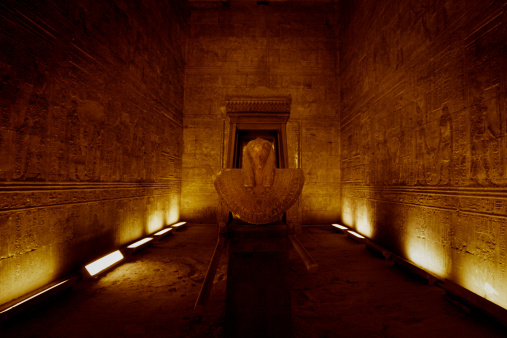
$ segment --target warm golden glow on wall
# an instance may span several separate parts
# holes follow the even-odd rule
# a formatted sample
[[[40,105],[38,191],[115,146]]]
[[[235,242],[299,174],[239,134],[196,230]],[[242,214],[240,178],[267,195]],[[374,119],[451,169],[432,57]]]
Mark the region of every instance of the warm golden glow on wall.
[[[469,233],[468,237],[459,237],[459,241],[452,236],[458,236],[452,232],[452,222],[457,222],[448,215],[450,211],[434,208],[420,209],[404,206],[399,209],[404,211],[400,213],[395,204],[387,212],[379,211],[379,216],[375,214],[375,204],[359,198],[355,200],[344,196],[342,204],[342,216],[343,224],[355,229],[357,233],[375,241],[376,232],[373,226],[376,217],[386,220],[389,224],[376,225],[388,233],[393,231],[400,242],[392,244],[396,247],[399,243],[398,253],[415,266],[440,279],[449,279],[476,294],[507,309],[507,298],[505,292],[505,280],[500,279],[502,266],[494,261],[499,260],[493,256],[498,253],[491,249],[501,239],[494,236],[495,231],[500,232],[501,226],[495,227],[493,222],[481,224],[479,219],[474,219],[475,223],[463,223],[464,228],[460,227],[455,230],[464,233]],[[467,251],[462,251],[454,248],[450,240],[454,240]],[[359,238],[349,229],[349,237],[353,239]],[[481,229],[474,233],[472,229]],[[337,225],[333,224],[336,229],[340,229]],[[390,227],[386,230],[381,226]]]
[[[343,198],[342,213],[342,217],[343,223],[347,225],[348,226],[353,226],[354,224],[354,215],[351,200],[347,198]]]
[[[459,276],[459,280],[457,280],[463,287],[490,301],[499,305],[507,309],[507,298],[502,291],[506,282],[506,281],[495,277],[495,272],[501,269],[501,266],[496,266],[490,261],[485,260],[481,261],[480,258],[474,257],[470,257],[461,261],[463,268],[458,272]]]
[[[429,272],[442,278],[448,277],[448,271],[446,263],[446,257],[447,253],[443,250],[442,246],[434,243],[434,239],[431,238],[429,232],[425,230],[427,228],[421,224],[424,221],[411,213],[408,213],[407,222],[403,226],[406,231],[405,236],[402,237],[407,258],[417,266]]]
[[[172,196],[170,202],[169,208],[164,211],[165,215],[165,224],[170,224],[178,221],[178,220],[180,216],[180,211],[179,207],[180,203],[179,196]]]
[[[370,221],[371,218],[369,214],[372,211],[366,205],[362,205],[360,206],[355,208],[355,227],[357,230],[359,232],[370,238],[373,237],[373,226]],[[366,203],[365,201],[362,203]]]
[[[486,293],[486,295],[490,295],[494,297],[495,296],[499,296],[499,293],[487,282],[485,282],[484,285],[484,289]],[[487,296],[484,298],[488,298]]]
[[[360,233],[364,235],[369,238],[372,238],[374,235],[374,228],[372,222],[373,216],[372,214],[374,210],[372,206],[366,204],[367,200],[352,201],[352,199],[344,197],[342,204],[342,217],[343,223],[349,227],[354,228]]]
[[[150,234],[161,229],[162,228],[164,224],[164,220],[163,213],[160,211],[155,211],[149,216],[147,224],[147,230],[148,234]]]

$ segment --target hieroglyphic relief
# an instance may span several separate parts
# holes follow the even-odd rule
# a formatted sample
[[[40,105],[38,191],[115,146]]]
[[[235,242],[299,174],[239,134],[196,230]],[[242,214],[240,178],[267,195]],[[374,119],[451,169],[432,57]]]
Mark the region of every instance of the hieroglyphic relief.
[[[86,203],[111,200],[138,198],[142,196],[164,196],[176,194],[179,188],[177,182],[170,183],[161,183],[157,184],[149,183],[142,184],[138,183],[110,184],[92,183],[75,185],[67,184],[10,184],[8,188],[4,188],[0,190],[7,198],[0,199],[0,210],[19,210],[32,208],[49,207],[56,205],[70,205],[77,202]]]
[[[385,3],[381,10],[398,18],[395,24],[379,20],[374,34],[357,24],[341,33],[346,39],[340,55],[342,70],[341,77],[346,85],[342,90],[341,138],[342,142],[342,190],[343,222],[356,227],[359,220],[344,211],[370,205],[361,199],[376,203],[373,238],[393,246],[414,262],[418,257],[410,257],[410,250],[417,246],[423,267],[455,281],[481,295],[486,294],[503,306],[507,306],[505,285],[506,265],[505,225],[507,221],[507,118],[505,111],[505,33],[503,15],[505,9],[498,4],[490,4],[487,8],[475,3],[446,6],[434,3],[422,5],[413,3],[402,5],[404,12]],[[456,18],[466,12],[468,23],[450,33],[446,28],[460,23]],[[384,44],[391,52],[387,56],[380,52],[378,46]],[[360,38],[369,42],[362,45],[353,42]],[[394,32],[391,36],[383,33],[387,30]],[[366,192],[362,198],[356,191]]]
[[[490,218],[476,216],[473,220],[474,222],[474,230],[471,249],[473,254],[485,260],[496,260],[496,250],[498,234],[498,229],[496,229],[495,224]]]
[[[500,222],[499,227],[499,239],[498,237],[499,245],[499,259],[498,263],[500,268],[501,274],[500,278],[504,281],[507,280],[507,233],[506,229],[507,225],[507,220],[502,221],[504,222]]]
[[[448,185],[450,182],[450,169],[452,145],[452,120],[447,106],[443,106],[441,116],[439,120],[439,142],[436,151],[437,153],[435,161],[436,167],[435,169],[437,177],[439,177],[439,181],[435,183],[438,185]]]
[[[356,169],[364,159],[367,164],[365,170],[366,176],[360,179],[378,185],[413,185],[446,186],[451,184],[470,185],[506,185],[505,175],[506,151],[503,140],[505,137],[500,129],[503,116],[498,108],[498,95],[496,94],[491,100],[479,99],[470,108],[468,122],[464,111],[451,112],[447,105],[434,112],[431,121],[425,122],[420,113],[417,113],[416,130],[405,129],[398,121],[401,112],[395,111],[390,113],[389,121],[394,122],[388,129],[382,116],[377,116],[375,124],[363,123],[357,118],[342,129],[344,175],[357,175]],[[370,137],[359,137],[358,130],[369,130]],[[486,93],[498,93],[497,86]],[[412,144],[413,151],[409,151],[408,144]],[[416,111],[420,109],[416,105]]]
[[[25,107],[26,116],[17,128],[14,122],[8,125],[3,137],[0,141],[2,147],[15,147],[16,149],[2,165],[1,176],[4,180],[53,180],[91,181],[116,180],[127,181],[131,179],[137,180],[150,179],[161,174],[164,169],[158,157],[163,151],[171,156],[173,160],[181,156],[181,143],[177,134],[172,133],[174,137],[170,139],[171,133],[157,131],[153,128],[161,128],[167,122],[154,116],[150,120],[157,120],[155,127],[147,123],[146,118],[140,119],[130,108],[118,118],[108,118],[104,113],[104,106],[98,102],[73,98],[68,109],[54,108],[49,111]],[[145,134],[160,135],[146,138]],[[118,170],[125,172],[120,175]]]
[[[356,106],[353,111],[345,111],[343,115],[349,120],[356,114],[363,120],[365,114],[370,114],[373,119],[372,126],[362,124],[360,128],[367,128],[375,139],[371,167],[382,167],[383,172],[373,176],[373,183],[383,185],[401,184],[416,185],[506,185],[506,123],[501,101],[501,74],[505,63],[500,56],[505,40],[501,33],[501,23],[496,19],[487,28],[483,27],[476,35],[472,35],[469,39],[476,39],[466,46],[453,46],[440,52],[434,45],[436,56],[431,60],[414,58],[407,67],[415,67],[417,72],[404,74],[410,78],[397,84],[394,91],[384,95],[378,91],[377,99],[372,90],[367,94],[371,99]],[[419,15],[429,22],[446,13],[444,8],[430,6],[421,11]],[[413,129],[399,122],[399,109],[416,121]],[[397,147],[401,143],[414,145],[415,153],[407,157],[407,150]],[[407,97],[400,108],[397,104],[399,95]],[[400,165],[401,179],[392,168]],[[415,104],[415,111],[403,108]],[[429,42],[433,38],[428,26]],[[390,128],[384,128],[386,117]],[[446,37],[440,37],[441,43],[445,44]],[[361,95],[356,95],[352,100],[360,100]],[[350,107],[349,102],[345,101],[343,107]],[[406,178],[414,175],[415,182]],[[350,136],[345,130],[344,140]],[[386,138],[391,141],[383,146]],[[431,10],[441,14],[432,15]],[[400,157],[395,156],[399,148]],[[366,158],[371,154],[360,154]],[[380,72],[375,78],[382,78]],[[411,133],[415,139],[411,141]]]
[[[454,127],[452,150],[452,160],[451,181],[453,186],[462,186],[467,185],[470,162],[468,136],[469,130],[467,120],[468,114],[464,109],[455,113],[452,118]]]
[[[471,177],[472,182],[482,185],[501,184],[504,175],[503,170],[504,152],[499,148],[503,145],[500,142],[501,132],[500,128],[501,124],[501,119],[498,101],[499,85],[484,92],[484,96],[493,96],[488,99],[482,96],[475,97],[470,110],[471,144]]]
[[[179,35],[173,40],[152,34],[160,29],[160,22],[168,23],[173,27],[186,24],[178,4],[172,2],[170,12],[158,11],[154,8],[141,8],[137,11],[102,2],[99,11],[84,11],[81,3],[52,4],[40,3],[35,12],[13,1],[0,11],[2,34],[0,53],[0,207],[0,254],[1,258],[0,305],[21,296],[74,270],[85,261],[95,257],[97,248],[119,247],[174,220],[179,216],[179,201],[181,181],[182,123],[184,45]],[[150,21],[143,24],[138,20],[150,16]]]
[[[496,18],[486,26],[481,27],[475,34],[470,36],[464,51],[467,64],[465,71],[465,82],[468,92],[467,102],[470,112],[471,171],[472,184],[485,185],[503,185],[507,184],[505,155],[506,151],[504,141],[507,134],[505,127],[505,109],[502,109],[502,88],[505,84],[501,84],[506,78],[502,77],[505,67],[505,59],[503,55],[505,47],[505,35],[502,31],[502,19]]]
[[[386,119],[381,117],[373,124],[369,117],[354,120],[348,125],[342,129],[344,181],[361,180],[368,184],[381,185],[448,185],[451,177],[452,121],[448,108],[444,106],[438,113],[441,117],[429,123],[423,123],[421,119],[416,121],[416,130],[404,129],[400,122],[391,124],[387,128]],[[401,120],[402,111],[397,111],[392,113],[394,120]],[[363,176],[357,176],[362,172]]]

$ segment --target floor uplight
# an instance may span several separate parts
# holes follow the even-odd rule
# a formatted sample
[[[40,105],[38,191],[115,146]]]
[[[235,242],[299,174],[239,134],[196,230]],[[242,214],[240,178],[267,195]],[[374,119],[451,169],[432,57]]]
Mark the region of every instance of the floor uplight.
[[[128,254],[132,254],[138,251],[143,249],[148,246],[152,244],[153,238],[151,237],[146,237],[134,243],[133,243],[128,246],[127,247],[125,251]]]
[[[347,227],[339,224],[332,224],[333,227],[340,230],[344,231],[348,229]]]
[[[25,298],[8,303],[6,307],[0,310],[0,321],[6,320],[20,313],[61,292],[66,289],[70,288],[74,284],[78,277],[72,277],[43,288],[41,291],[36,291],[34,294],[25,296]]]
[[[43,294],[44,293],[48,292],[53,289],[69,281],[68,279],[50,287],[31,296],[7,308],[1,311],[0,310],[0,314],[6,313],[7,312],[37,297]]]
[[[124,257],[121,252],[117,250],[85,266],[84,269],[90,277],[96,276],[98,274],[113,266],[119,262],[124,259]]]
[[[164,229],[154,234],[154,236],[161,236],[169,233],[174,229],[172,228],[168,228]]]
[[[152,241],[154,239],[150,237],[147,237],[134,243],[128,246],[127,248],[132,249],[134,249],[139,247]]]
[[[361,239],[365,239],[365,237],[361,235],[356,232],[349,230],[348,229],[348,233],[349,233],[356,237]]]
[[[354,231],[350,230],[348,230],[348,237],[355,241],[359,243],[363,243],[365,241],[365,237]]]
[[[175,229],[179,229],[183,227],[187,222],[178,222],[180,223],[173,224],[171,227]]]
[[[155,239],[155,240],[159,241],[166,237],[167,236],[171,235],[174,229],[170,227],[159,231],[157,233],[153,234],[153,236]]]

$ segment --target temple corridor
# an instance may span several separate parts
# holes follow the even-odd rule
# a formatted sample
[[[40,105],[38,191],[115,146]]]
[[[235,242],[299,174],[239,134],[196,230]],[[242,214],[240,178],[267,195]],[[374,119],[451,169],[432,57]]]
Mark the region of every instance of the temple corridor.
[[[257,327],[255,320],[267,323],[259,337],[279,328],[280,336],[321,337],[344,336],[412,336],[495,337],[501,329],[476,314],[485,313],[507,326],[507,0],[221,0],[1,0],[0,5],[0,326],[12,336],[46,334],[56,336],[146,335],[241,336]],[[97,280],[85,280],[91,272],[85,268],[103,257],[118,261],[131,245],[154,236],[153,245]],[[213,252],[223,255],[211,265],[217,279],[209,306],[196,312],[191,310]],[[380,259],[330,228],[338,223],[392,254],[396,262]],[[33,295],[50,288],[43,298],[78,280],[76,286],[56,301],[27,315],[22,309],[38,301]],[[429,286],[397,269],[403,265],[431,281]],[[159,242],[156,234],[171,227],[176,235]],[[189,226],[181,231],[173,229],[183,221]],[[452,293],[452,305],[443,295]]]

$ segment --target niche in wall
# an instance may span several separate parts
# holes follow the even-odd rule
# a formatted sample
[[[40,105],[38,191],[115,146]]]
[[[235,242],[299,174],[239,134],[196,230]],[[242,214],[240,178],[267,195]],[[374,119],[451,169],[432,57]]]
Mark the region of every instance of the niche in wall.
[[[277,156],[277,168],[288,168],[286,124],[290,116],[291,96],[259,96],[255,97],[247,96],[230,96],[226,98],[226,111],[230,122],[229,145],[225,160],[227,168],[240,168],[241,164],[243,147],[251,140],[260,137],[274,143]]]

